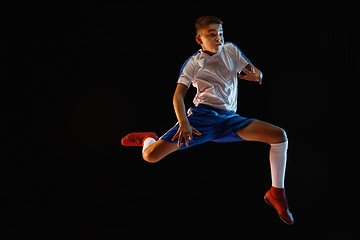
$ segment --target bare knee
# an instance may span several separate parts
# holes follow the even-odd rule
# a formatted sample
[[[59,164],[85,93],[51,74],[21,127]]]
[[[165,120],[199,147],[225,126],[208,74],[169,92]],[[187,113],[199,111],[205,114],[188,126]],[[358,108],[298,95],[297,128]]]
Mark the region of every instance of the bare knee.
[[[287,137],[286,131],[283,129],[279,127],[276,127],[276,128],[273,133],[272,136],[273,134],[272,138],[272,142],[269,143],[280,143],[284,142],[288,140]]]
[[[156,157],[154,153],[153,152],[153,151],[146,149],[143,153],[142,155],[144,160],[150,163],[155,163],[159,161],[160,159]]]

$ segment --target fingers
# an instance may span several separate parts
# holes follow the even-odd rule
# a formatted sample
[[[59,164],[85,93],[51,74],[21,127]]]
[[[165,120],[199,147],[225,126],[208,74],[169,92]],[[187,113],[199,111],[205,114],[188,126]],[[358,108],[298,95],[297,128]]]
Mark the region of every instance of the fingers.
[[[185,145],[188,146],[189,146],[189,136],[185,135],[187,134],[181,133],[180,134],[178,138],[178,145],[179,149],[184,143],[181,143],[184,138]]]
[[[179,149],[181,147],[183,143],[181,143],[183,137],[182,134],[180,134],[178,140],[178,144],[177,145]]]
[[[184,135],[186,136],[184,136],[185,145],[188,147],[189,145],[189,136]]]
[[[249,81],[257,81],[258,79],[256,75],[250,73],[244,76],[242,75],[238,75],[240,79],[246,80]]]
[[[194,131],[192,132],[199,136],[202,134],[197,130],[195,128],[191,129]],[[191,137],[191,139],[192,139],[192,138]]]
[[[183,131],[179,128],[175,135],[173,136],[172,141],[175,141],[177,138],[178,142],[177,145],[179,148],[185,143],[186,146],[189,146],[189,140],[193,140],[193,136],[191,132],[187,131]],[[198,129],[193,128],[192,127],[192,132],[199,136],[202,134],[197,130]],[[183,143],[181,142],[184,141]]]
[[[172,141],[173,141],[177,138],[178,138],[178,142],[177,145],[179,149],[183,144],[184,143],[181,143],[183,137],[184,137],[180,130],[180,127],[178,130],[171,140]]]
[[[255,81],[260,83],[261,85],[261,76],[255,73],[247,72],[247,75],[244,75],[238,74],[238,77],[241,79],[249,81]]]
[[[252,81],[252,77],[253,75],[249,72],[244,72],[247,74],[245,75],[238,74],[238,77],[241,79],[249,81]]]
[[[178,137],[180,133],[180,129],[178,129],[178,131],[176,133],[173,137],[171,141],[173,141]]]
[[[238,74],[238,76],[239,78],[244,80],[248,80],[248,75],[244,75]]]

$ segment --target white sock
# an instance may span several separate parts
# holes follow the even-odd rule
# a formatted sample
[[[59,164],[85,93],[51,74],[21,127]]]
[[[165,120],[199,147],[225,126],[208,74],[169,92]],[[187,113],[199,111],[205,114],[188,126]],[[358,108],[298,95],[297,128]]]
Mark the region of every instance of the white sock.
[[[281,143],[271,144],[270,153],[270,164],[271,170],[272,186],[278,188],[284,188],[284,182],[286,165],[287,155],[288,141],[286,141]]]
[[[142,152],[144,152],[146,148],[147,148],[152,144],[156,142],[157,141],[153,138],[149,137],[145,139],[144,142]]]

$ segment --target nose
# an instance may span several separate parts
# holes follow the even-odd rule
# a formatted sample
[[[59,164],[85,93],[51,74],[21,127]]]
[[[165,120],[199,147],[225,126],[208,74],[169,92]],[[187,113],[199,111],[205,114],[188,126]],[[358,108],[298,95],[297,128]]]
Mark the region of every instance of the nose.
[[[217,34],[216,40],[217,42],[221,42],[222,40],[222,36],[219,34]]]
[[[221,41],[221,39],[218,35],[215,41],[217,42],[215,43],[220,43]]]

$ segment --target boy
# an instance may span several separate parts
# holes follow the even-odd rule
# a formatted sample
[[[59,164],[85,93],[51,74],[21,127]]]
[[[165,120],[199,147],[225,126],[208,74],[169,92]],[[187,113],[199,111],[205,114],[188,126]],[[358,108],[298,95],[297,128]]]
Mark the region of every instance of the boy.
[[[275,208],[279,216],[285,223],[292,225],[294,221],[288,207],[285,194],[284,183],[288,141],[285,131],[278,127],[262,121],[242,117],[235,113],[237,109],[237,78],[262,83],[262,74],[244,55],[237,46],[232,43],[224,43],[222,20],[212,16],[205,16],[198,19],[195,24],[197,42],[202,48],[187,60],[182,67],[173,99],[173,103],[178,123],[159,139],[155,133],[149,132],[131,133],[124,137],[121,142],[125,146],[141,146],[144,160],[155,163],[174,151],[197,145],[208,141],[223,142],[246,141],[258,141],[270,144],[270,159],[272,186],[270,190],[265,194],[264,199],[266,203]],[[193,101],[195,106],[190,108],[186,114],[184,102],[185,95],[191,84],[198,89]]]

